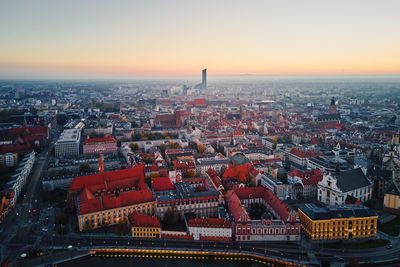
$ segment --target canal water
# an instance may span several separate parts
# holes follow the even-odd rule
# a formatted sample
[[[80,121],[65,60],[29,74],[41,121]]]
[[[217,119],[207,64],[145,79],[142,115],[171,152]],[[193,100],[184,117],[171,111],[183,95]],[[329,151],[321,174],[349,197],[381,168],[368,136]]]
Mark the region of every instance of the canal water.
[[[81,267],[85,266],[98,267],[107,267],[114,266],[121,267],[125,266],[154,267],[229,267],[258,267],[265,266],[261,264],[253,262],[231,261],[196,260],[176,259],[158,259],[124,258],[92,257],[89,256],[58,264],[58,266],[63,267]]]

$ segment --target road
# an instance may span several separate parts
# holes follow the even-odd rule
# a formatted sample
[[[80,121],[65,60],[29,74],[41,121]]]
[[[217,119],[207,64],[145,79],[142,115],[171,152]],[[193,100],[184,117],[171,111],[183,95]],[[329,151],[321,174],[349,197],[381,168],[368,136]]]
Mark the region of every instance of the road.
[[[33,167],[33,170],[29,177],[26,186],[25,184],[26,193],[19,198],[14,209],[7,215],[2,225],[4,232],[0,234],[0,263],[8,257],[14,253],[14,252],[9,245],[12,239],[23,239],[30,234],[32,227],[36,229],[39,224],[39,212],[41,207],[39,191],[40,192],[41,183],[40,183],[42,174],[47,164],[50,152],[55,142],[55,135],[49,142],[43,151],[37,155],[36,161]],[[35,212],[29,212],[31,211],[37,211]]]
[[[399,258],[400,252],[400,247],[396,243],[391,250],[384,247],[374,249],[356,250],[348,250],[344,251],[336,249],[312,249],[301,245],[305,242],[253,242],[249,243],[241,242],[215,242],[205,241],[167,240],[156,239],[152,240],[140,239],[135,239],[128,237],[121,237],[115,236],[111,237],[93,236],[61,236],[55,235],[48,238],[42,238],[38,244],[42,249],[51,248],[66,248],[70,245],[77,249],[116,248],[154,248],[177,249],[186,249],[229,251],[257,253],[268,257],[309,264],[311,260],[308,255],[313,252],[316,256],[316,259],[320,262],[324,260],[342,265],[350,259],[354,257],[361,263],[368,263],[372,262],[394,260]],[[16,256],[26,251],[36,239],[33,235],[9,244],[11,250],[15,251],[14,255]],[[340,258],[344,258],[343,262]]]

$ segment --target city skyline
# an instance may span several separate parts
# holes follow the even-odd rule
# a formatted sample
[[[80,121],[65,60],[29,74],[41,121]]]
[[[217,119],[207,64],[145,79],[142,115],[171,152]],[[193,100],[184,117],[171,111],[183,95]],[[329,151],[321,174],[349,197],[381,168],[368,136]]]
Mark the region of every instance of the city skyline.
[[[18,3],[4,0],[0,5],[0,78],[25,78],[106,77],[152,77],[197,76],[200,69],[207,68],[212,76],[252,74],[257,75],[343,75],[400,74],[400,68],[400,19],[396,13],[400,4],[396,1],[377,2],[373,1],[337,1],[333,3],[322,3],[317,1],[285,2],[256,1],[248,3],[219,1],[215,3],[210,1],[201,2],[170,1],[166,3],[159,1],[147,3],[120,1],[112,5],[104,1],[96,2],[96,6],[87,1],[57,3],[46,1]]]

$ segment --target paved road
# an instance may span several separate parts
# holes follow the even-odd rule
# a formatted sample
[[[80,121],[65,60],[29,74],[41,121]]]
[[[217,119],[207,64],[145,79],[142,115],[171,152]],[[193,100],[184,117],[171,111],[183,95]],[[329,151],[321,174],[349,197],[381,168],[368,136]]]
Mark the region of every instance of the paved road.
[[[42,238],[37,245],[42,248],[65,248],[70,245],[77,249],[93,248],[142,248],[140,247],[153,248],[184,249],[194,249],[250,252],[265,255],[274,258],[280,258],[295,262],[309,263],[312,259],[307,256],[310,252],[315,254],[318,261],[326,260],[332,263],[343,265],[342,258],[347,262],[351,257],[356,257],[360,263],[364,263],[380,261],[385,261],[399,258],[400,252],[400,247],[396,243],[391,250],[384,247],[375,249],[359,250],[348,250],[344,251],[333,249],[320,249],[312,250],[308,248],[304,248],[301,243],[271,242],[254,242],[250,243],[230,242],[212,242],[169,240],[142,240],[125,237],[109,237],[87,236],[83,237],[75,236],[52,236],[49,238]],[[21,240],[10,243],[10,248],[16,251],[15,255],[25,252],[29,248],[29,244],[32,244],[37,241],[34,236],[30,236],[21,242]]]
[[[41,182],[41,177],[48,161],[49,154],[54,144],[55,139],[51,139],[46,147],[37,157],[32,172],[28,178],[28,181],[25,187],[26,188],[26,192],[17,202],[15,207],[7,216],[2,224],[4,232],[0,234],[0,263],[15,253],[10,247],[9,243],[10,243],[12,239],[23,239],[30,234],[32,228],[38,228],[39,224],[39,212],[41,207],[39,191],[40,193]],[[28,212],[36,209],[37,212],[33,213]]]

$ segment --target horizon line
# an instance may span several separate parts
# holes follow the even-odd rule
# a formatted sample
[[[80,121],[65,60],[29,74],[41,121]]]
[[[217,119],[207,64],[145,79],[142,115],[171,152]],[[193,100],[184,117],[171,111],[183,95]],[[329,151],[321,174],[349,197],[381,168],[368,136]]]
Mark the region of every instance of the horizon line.
[[[105,75],[84,75],[86,74],[79,75],[75,74],[39,75],[18,75],[2,76],[0,75],[0,81],[13,80],[64,80],[108,80],[106,79],[114,80],[149,79],[168,79],[197,78],[201,77],[201,73],[197,74],[179,75]],[[336,77],[347,77],[351,78],[362,77],[387,77],[400,76],[400,72],[398,73],[341,73],[323,74],[319,73],[313,74],[308,73],[306,74],[258,74],[251,73],[233,74],[207,74],[207,77],[224,78],[268,78],[283,77],[287,78],[306,77],[325,78]]]

